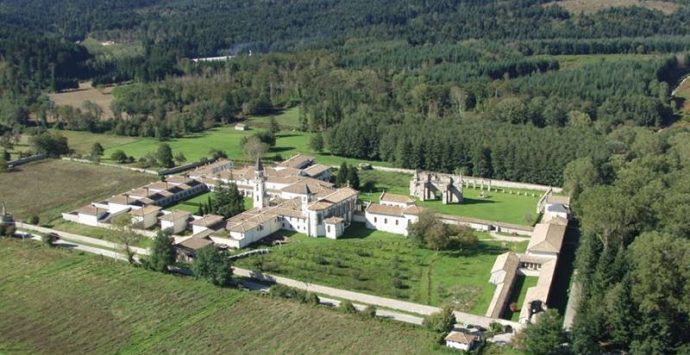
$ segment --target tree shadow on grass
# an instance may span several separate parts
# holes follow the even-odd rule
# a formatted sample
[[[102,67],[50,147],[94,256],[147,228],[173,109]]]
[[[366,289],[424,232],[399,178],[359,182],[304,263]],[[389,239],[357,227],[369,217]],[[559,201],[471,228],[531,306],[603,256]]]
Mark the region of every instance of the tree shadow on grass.
[[[294,150],[297,148],[295,147],[272,147],[268,150],[272,153],[279,153],[281,152]]]
[[[499,255],[511,250],[509,248],[505,248],[490,244],[479,242],[476,246],[460,250],[454,250],[442,252],[446,255],[452,257],[471,257],[481,255]]]

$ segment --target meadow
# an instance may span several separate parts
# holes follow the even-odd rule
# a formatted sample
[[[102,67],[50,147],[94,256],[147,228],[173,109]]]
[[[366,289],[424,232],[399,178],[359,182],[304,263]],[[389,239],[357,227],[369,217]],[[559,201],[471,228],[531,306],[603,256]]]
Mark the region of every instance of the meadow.
[[[147,353],[203,353],[266,354],[295,353],[308,354],[343,353],[450,353],[436,344],[435,335],[422,328],[389,321],[365,319],[317,306],[303,305],[293,301],[274,299],[232,289],[222,289],[192,278],[150,272],[108,259],[59,249],[49,249],[38,243],[1,239],[0,244],[0,328],[0,353],[64,354]]]
[[[485,314],[495,287],[488,282],[491,268],[497,255],[507,251],[524,252],[528,243],[510,243],[487,241],[488,236],[477,233],[482,240],[474,249],[438,252],[420,248],[412,242],[399,235],[365,229],[364,224],[354,223],[346,230],[344,237],[335,241],[323,238],[311,238],[304,235],[279,232],[290,236],[287,244],[273,248],[270,254],[253,256],[237,261],[238,266],[277,274],[305,281],[387,297],[402,299],[418,303],[440,306],[450,304],[458,310],[478,314]]]
[[[543,192],[514,189],[500,189],[496,191],[488,192],[472,187],[463,190],[464,198],[463,204],[454,204],[444,205],[440,200],[424,201],[418,201],[417,205],[430,208],[440,213],[522,225],[533,225],[539,217],[536,211],[536,205]],[[360,200],[378,202],[380,193],[384,191],[397,194],[408,195],[411,175],[373,170],[363,170],[359,171],[361,189]]]
[[[26,219],[34,215],[38,215],[42,223],[49,223],[54,220],[60,218],[62,212],[67,212],[99,199],[109,197],[113,195],[147,183],[156,180],[155,176],[137,173],[122,169],[57,160],[45,160],[21,166],[9,173],[0,174],[0,185],[2,189],[0,196],[0,201],[5,202],[9,211],[18,219]]]
[[[235,130],[233,125],[214,128],[201,133],[193,134],[180,138],[171,139],[164,142],[171,146],[174,154],[182,152],[190,163],[209,156],[211,149],[224,150],[230,160],[241,161],[246,159],[240,144],[242,138],[253,134],[268,127],[270,120],[270,116],[249,117],[250,129],[246,131]],[[282,131],[277,135],[276,144],[265,155],[265,159],[279,160],[286,159],[293,155],[300,153],[311,155],[315,157],[318,163],[330,165],[340,165],[344,160],[350,164],[369,163],[378,165],[389,166],[389,163],[354,159],[331,155],[328,151],[314,152],[309,146],[311,133],[300,132],[296,130],[298,122],[298,108],[291,108],[274,117],[281,126]],[[68,138],[70,147],[79,155],[90,155],[92,145],[98,141],[105,149],[105,153],[101,160],[109,163],[111,154],[117,150],[122,150],[128,155],[139,158],[150,153],[155,153],[158,147],[162,142],[153,138],[120,136],[77,131],[59,131]]]
[[[89,101],[99,106],[103,112],[103,119],[109,119],[113,117],[113,113],[111,109],[111,104],[113,100],[112,87],[96,88],[92,87],[90,82],[80,82],[78,89],[55,93],[48,94],[51,101],[55,103],[56,106],[72,106],[76,108],[82,108],[84,102]]]

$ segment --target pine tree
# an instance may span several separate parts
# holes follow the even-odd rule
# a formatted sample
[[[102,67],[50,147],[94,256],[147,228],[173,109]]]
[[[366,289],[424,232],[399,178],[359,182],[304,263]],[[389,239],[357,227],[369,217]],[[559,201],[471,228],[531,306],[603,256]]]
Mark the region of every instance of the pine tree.
[[[336,186],[340,187],[346,185],[348,177],[348,166],[346,162],[342,162],[336,176]]]
[[[170,168],[174,167],[173,155],[171,147],[166,143],[162,143],[164,144],[159,145],[158,150],[156,156],[157,161],[161,166],[166,168]]]
[[[168,272],[168,266],[174,264],[176,260],[176,255],[173,240],[168,234],[162,231],[159,231],[154,241],[149,262],[148,263],[149,267],[154,270],[160,272]]]
[[[360,182],[357,170],[357,168],[353,167],[349,167],[348,170],[347,178],[347,182],[349,182],[350,187],[357,190],[360,186]]]

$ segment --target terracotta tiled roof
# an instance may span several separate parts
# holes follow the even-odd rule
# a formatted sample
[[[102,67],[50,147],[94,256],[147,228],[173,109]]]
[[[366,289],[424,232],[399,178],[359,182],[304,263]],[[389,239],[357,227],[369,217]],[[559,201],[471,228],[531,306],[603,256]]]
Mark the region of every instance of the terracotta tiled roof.
[[[173,221],[181,219],[186,219],[190,217],[191,213],[184,211],[174,211],[172,212],[159,217],[160,221]]]
[[[372,203],[367,207],[366,212],[374,214],[394,216],[403,216],[403,208],[396,206],[383,205],[374,203]]]
[[[383,192],[380,197],[380,202],[388,202],[399,203],[410,204],[415,202],[414,199],[413,199],[408,196]]]
[[[313,157],[301,154],[297,154],[277,165],[282,166],[296,168],[303,168],[315,160]]]
[[[464,332],[452,331],[445,338],[445,340],[455,342],[457,343],[469,345],[476,341],[478,337],[475,335]]]
[[[539,223],[535,227],[527,249],[530,252],[536,252],[559,253],[562,246],[565,234],[566,226],[552,223]]]

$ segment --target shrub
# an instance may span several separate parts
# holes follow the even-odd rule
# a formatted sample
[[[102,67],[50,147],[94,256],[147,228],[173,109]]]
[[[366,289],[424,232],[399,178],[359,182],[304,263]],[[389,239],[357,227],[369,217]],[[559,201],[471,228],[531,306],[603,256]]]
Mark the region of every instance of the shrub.
[[[320,305],[320,298],[314,293],[309,292],[305,292],[303,298],[301,299],[302,303],[316,305]]]
[[[374,306],[370,305],[369,304],[362,312],[362,314],[370,318],[375,318],[376,316],[376,309]]]
[[[30,217],[28,223],[34,225],[38,225],[40,221],[39,217],[38,215],[34,215]]]
[[[124,151],[120,150],[116,150],[116,151],[112,153],[110,159],[120,164],[125,163],[128,161],[128,157],[126,153]]]
[[[47,233],[49,234],[44,234],[41,239],[44,244],[45,245],[49,247],[54,247],[55,245],[56,240],[57,242],[58,236],[54,233]]]
[[[455,327],[456,319],[452,308],[446,305],[440,312],[432,314],[424,318],[423,325],[428,329],[440,333],[446,333],[450,331]]]
[[[345,300],[340,302],[339,308],[342,312],[350,314],[355,314],[358,312],[350,300]]]
[[[401,279],[396,277],[396,278],[393,279],[392,283],[394,288],[398,289],[402,289],[405,287]]]

